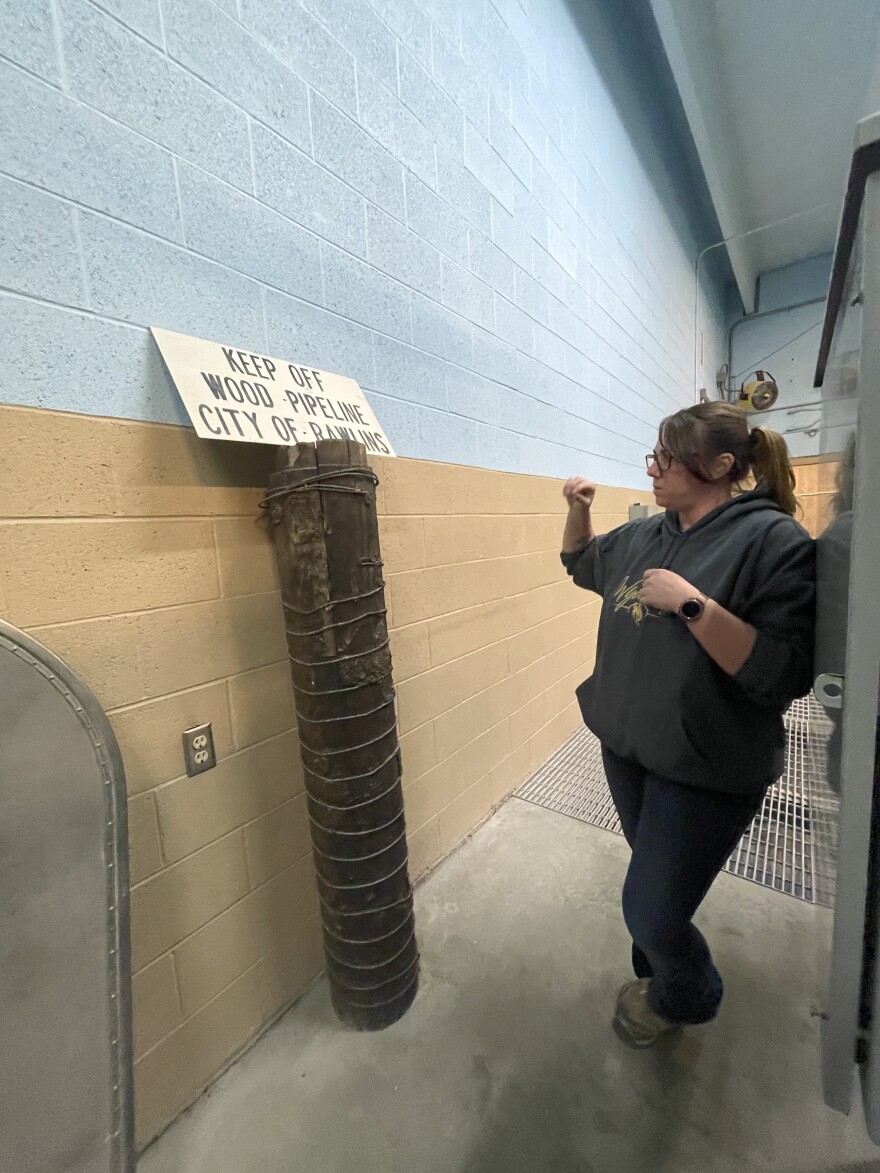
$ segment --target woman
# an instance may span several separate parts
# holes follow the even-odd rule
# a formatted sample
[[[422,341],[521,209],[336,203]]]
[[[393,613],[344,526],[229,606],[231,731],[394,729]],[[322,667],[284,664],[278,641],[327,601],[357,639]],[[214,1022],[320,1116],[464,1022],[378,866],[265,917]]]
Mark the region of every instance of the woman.
[[[569,507],[561,559],[577,585],[603,596],[595,672],[577,691],[584,720],[600,740],[608,782],[632,856],[623,890],[623,914],[632,939],[635,980],[624,986],[618,997],[614,1026],[630,1044],[643,1048],[677,1027],[708,1022],[716,1016],[724,989],[707,944],[691,920],[711,885],[761,805],[766,790],[783,771],[785,738],[782,716],[792,700],[810,689],[814,622],[815,562],[813,541],[795,521],[794,478],[784,440],[770,429],[752,428],[738,407],[708,402],[679,412],[662,422],[657,449],[646,458],[656,500],[667,512],[596,537],[590,516],[596,487],[584,478],[571,478],[563,489]],[[752,474],[757,488],[742,492],[741,485]]]

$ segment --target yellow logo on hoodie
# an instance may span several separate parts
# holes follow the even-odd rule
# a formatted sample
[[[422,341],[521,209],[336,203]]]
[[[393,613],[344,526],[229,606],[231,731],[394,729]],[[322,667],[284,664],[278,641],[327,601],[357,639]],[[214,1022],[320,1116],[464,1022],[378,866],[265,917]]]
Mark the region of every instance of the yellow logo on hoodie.
[[[613,596],[615,613],[624,610],[628,612],[636,624],[640,625],[645,618],[659,617],[662,613],[648,606],[641,601],[641,594],[643,587],[643,578],[631,586],[627,575],[620,583]]]

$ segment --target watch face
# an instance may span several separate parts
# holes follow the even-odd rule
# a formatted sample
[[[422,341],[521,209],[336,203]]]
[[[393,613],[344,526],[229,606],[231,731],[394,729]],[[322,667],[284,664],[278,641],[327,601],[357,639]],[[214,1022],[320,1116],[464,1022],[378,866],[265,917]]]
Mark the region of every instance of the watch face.
[[[683,617],[688,620],[696,620],[702,613],[703,609],[703,605],[698,599],[691,599],[682,604],[680,610]]]

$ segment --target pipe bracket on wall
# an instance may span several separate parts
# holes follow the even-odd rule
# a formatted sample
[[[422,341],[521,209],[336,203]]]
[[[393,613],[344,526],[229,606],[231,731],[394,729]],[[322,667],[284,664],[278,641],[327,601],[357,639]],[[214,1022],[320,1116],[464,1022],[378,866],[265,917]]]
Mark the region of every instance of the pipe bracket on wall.
[[[21,631],[0,620],[0,1028],[0,1169],[26,1173],[134,1173],[126,788],[121,757],[109,721],[94,696],[57,657]]]

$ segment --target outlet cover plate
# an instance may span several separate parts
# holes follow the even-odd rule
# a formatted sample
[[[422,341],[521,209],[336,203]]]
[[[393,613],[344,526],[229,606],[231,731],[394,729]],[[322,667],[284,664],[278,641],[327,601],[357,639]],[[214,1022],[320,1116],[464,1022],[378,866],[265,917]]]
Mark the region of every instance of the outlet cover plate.
[[[187,775],[194,776],[213,768],[216,764],[216,757],[211,724],[206,723],[184,731],[183,736],[183,748]]]

